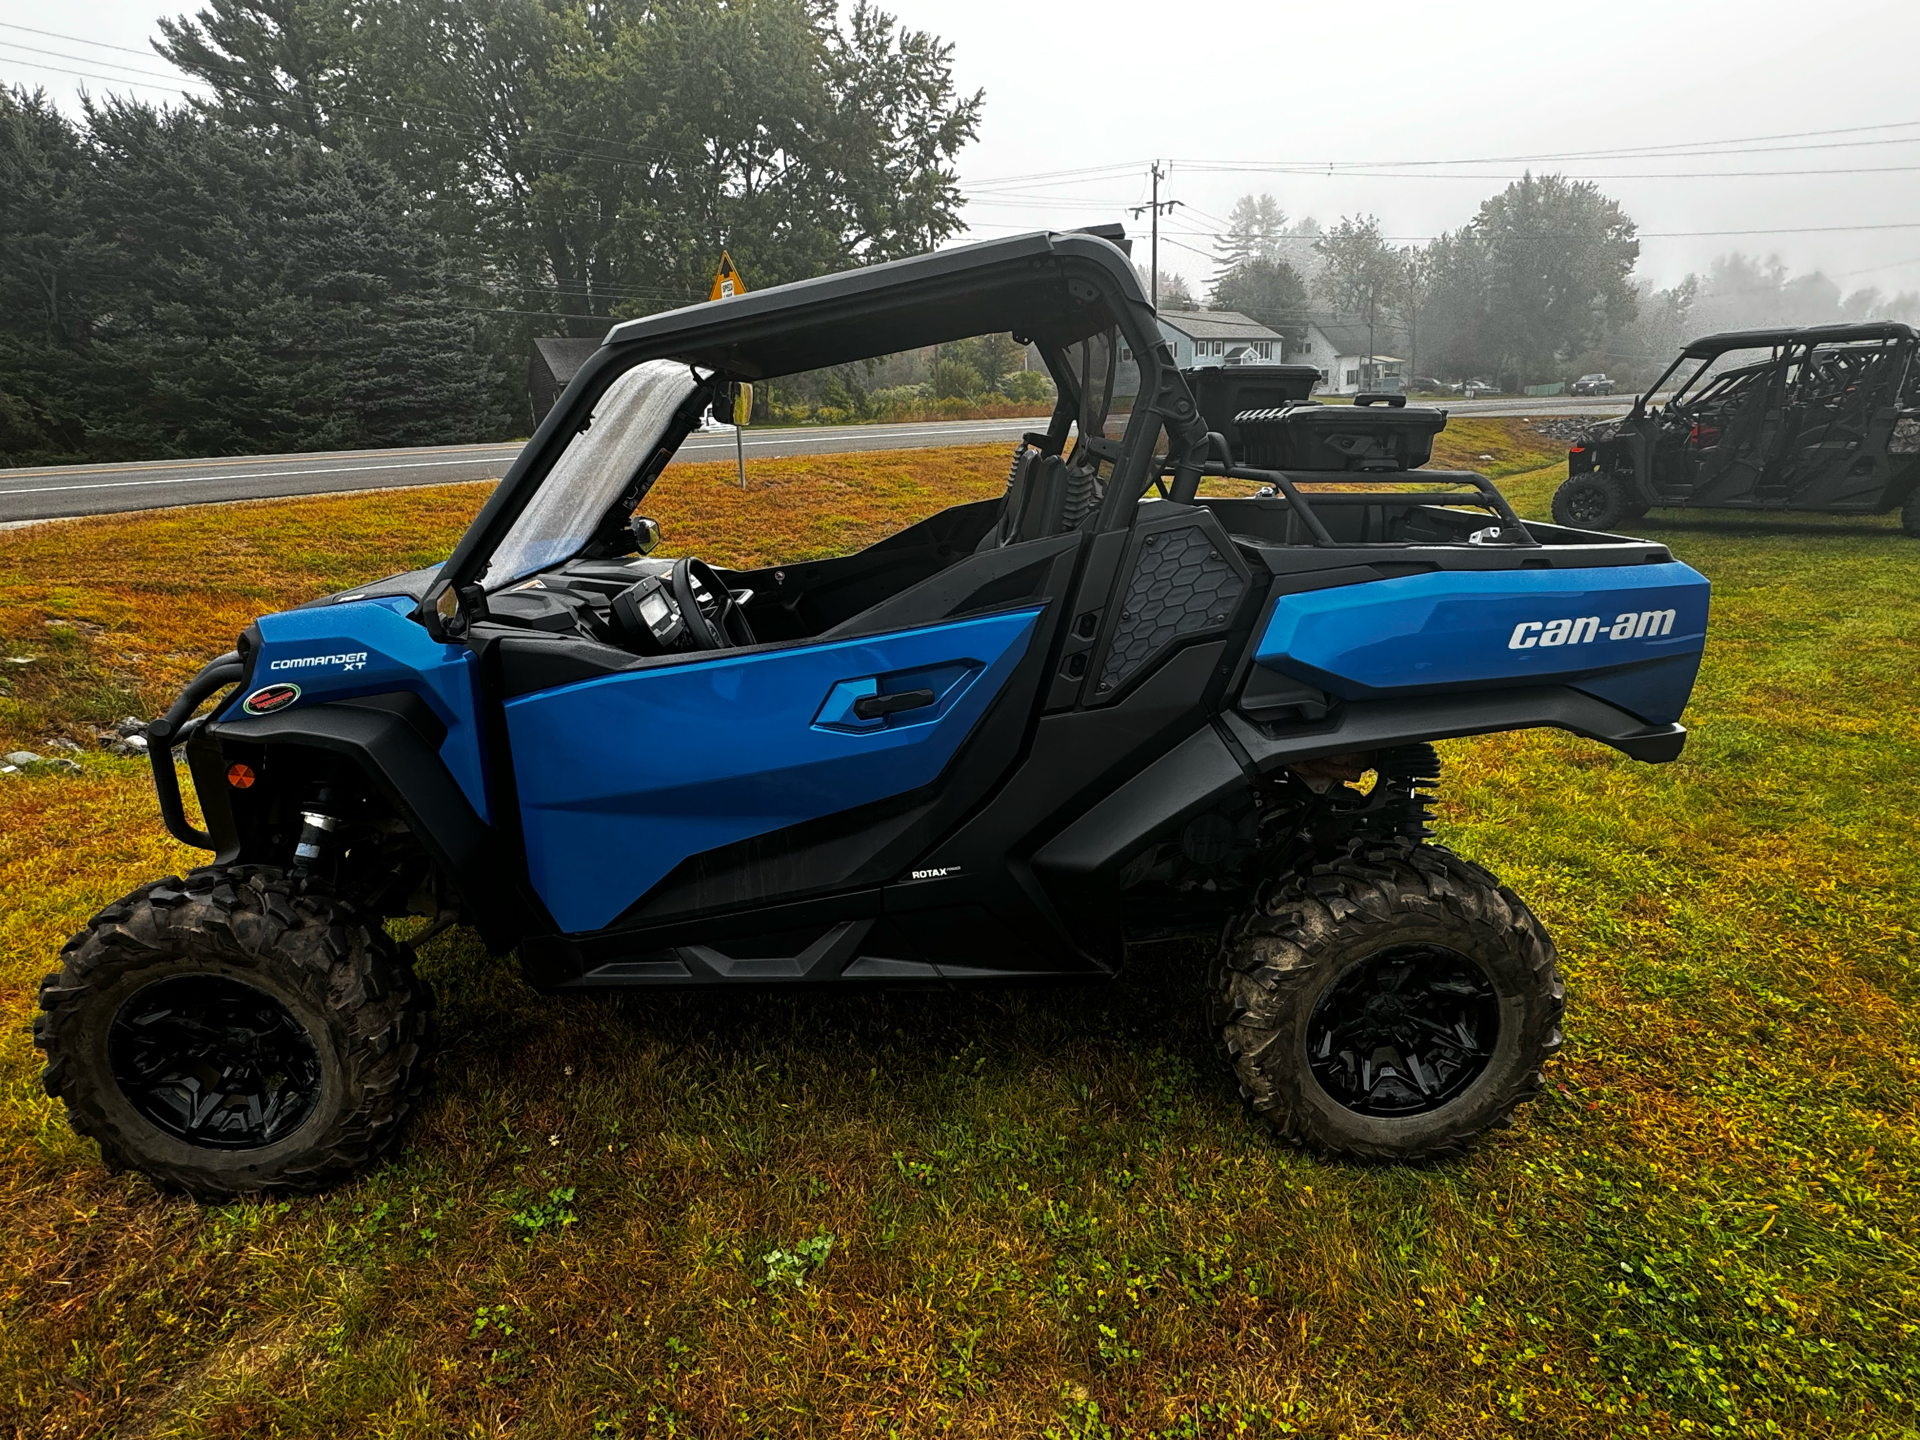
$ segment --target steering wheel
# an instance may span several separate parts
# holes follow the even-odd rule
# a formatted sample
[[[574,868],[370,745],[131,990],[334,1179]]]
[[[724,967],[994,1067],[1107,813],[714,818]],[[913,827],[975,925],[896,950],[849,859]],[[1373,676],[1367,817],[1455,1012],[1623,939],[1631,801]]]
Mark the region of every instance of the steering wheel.
[[[690,641],[696,649],[719,650],[756,643],[751,628],[727,587],[709,565],[695,557],[685,556],[675,562],[670,573],[670,583]],[[717,612],[710,618],[695,596],[695,579],[703,590],[717,601]]]

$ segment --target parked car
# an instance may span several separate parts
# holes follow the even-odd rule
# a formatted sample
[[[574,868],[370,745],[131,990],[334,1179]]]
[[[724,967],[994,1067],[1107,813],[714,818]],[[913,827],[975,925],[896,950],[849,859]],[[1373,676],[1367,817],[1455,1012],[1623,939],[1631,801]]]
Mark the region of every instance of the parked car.
[[[257,619],[147,730],[161,815],[175,838],[211,853],[205,866],[145,884],[92,917],[40,989],[44,1085],[108,1163],[207,1198],[325,1187],[389,1150],[426,1086],[436,1017],[412,953],[422,939],[463,923],[547,994],[673,989],[957,987],[1110,980],[1133,942],[1188,935],[1208,946],[1207,1021],[1253,1111],[1288,1139],[1340,1155],[1402,1161],[1456,1154],[1540,1091],[1565,1008],[1552,939],[1515,891],[1430,838],[1440,738],[1556,726],[1649,762],[1672,761],[1706,632],[1708,584],[1661,545],[1522,522],[1482,476],[1420,471],[1443,488],[1405,493],[1446,415],[1394,402],[1318,407],[1237,379],[1200,400],[1172,361],[1115,226],[957,247],[624,322],[580,369],[446,561]],[[1050,423],[1017,444],[1003,494],[943,510],[853,554],[734,570],[663,554],[644,503],[687,435],[742,384],[981,334],[1010,332],[1036,344],[1059,391]],[[1121,349],[1133,351],[1140,389],[1124,419],[1108,420]],[[205,829],[186,816],[173,756],[184,749]],[[430,922],[409,944],[384,927],[408,914]]]
[[[1920,538],[1920,340],[1913,329],[1896,321],[1723,333],[1693,341],[1624,418],[1592,427],[1569,448],[1568,477],[1553,497],[1553,515],[1560,524],[1606,530],[1636,520],[1654,506],[1862,513],[1902,510],[1905,532]],[[1648,402],[1684,370],[1663,409]]]
[[[1572,383],[1570,393],[1576,396],[1611,396],[1614,392],[1614,382],[1604,374],[1589,374],[1580,377]]]

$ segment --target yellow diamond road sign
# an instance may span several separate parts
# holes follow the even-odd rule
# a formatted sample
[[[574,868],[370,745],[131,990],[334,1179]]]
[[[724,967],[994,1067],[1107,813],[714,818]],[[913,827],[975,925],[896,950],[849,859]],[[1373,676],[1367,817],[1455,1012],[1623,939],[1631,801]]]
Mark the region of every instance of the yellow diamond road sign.
[[[747,289],[729,254],[724,251],[711,289],[710,300],[717,300],[747,293]]]

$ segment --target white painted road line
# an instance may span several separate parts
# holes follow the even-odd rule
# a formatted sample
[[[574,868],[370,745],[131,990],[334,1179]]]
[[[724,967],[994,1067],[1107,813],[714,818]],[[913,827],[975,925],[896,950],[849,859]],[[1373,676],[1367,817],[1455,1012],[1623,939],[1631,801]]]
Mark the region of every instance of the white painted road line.
[[[423,468],[444,469],[460,464],[485,463],[478,461],[439,460],[326,467],[312,467],[274,471],[172,476],[162,478],[92,482],[77,485],[8,488],[0,481],[0,495],[19,495],[72,492],[105,489],[126,489],[149,486],[209,483],[368,472],[387,473],[394,471]]]

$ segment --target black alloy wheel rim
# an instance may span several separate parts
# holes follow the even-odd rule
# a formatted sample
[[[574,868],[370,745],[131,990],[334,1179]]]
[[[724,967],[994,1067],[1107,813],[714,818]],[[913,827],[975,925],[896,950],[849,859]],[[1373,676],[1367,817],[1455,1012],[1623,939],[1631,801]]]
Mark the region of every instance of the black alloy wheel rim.
[[[1590,480],[1576,485],[1568,499],[1567,509],[1576,520],[1583,523],[1591,523],[1603,519],[1608,512],[1610,496],[1602,483]]]
[[[1459,1098],[1488,1067],[1499,1036],[1500,1008],[1497,993],[1481,968],[1466,956],[1441,946],[1398,946],[1354,963],[1328,986],[1308,1019],[1307,1050],[1310,1071],[1326,1095],[1349,1111],[1373,1118],[1399,1118],[1431,1113]]]
[[[321,1087],[321,1069],[316,1048],[303,1026],[279,1000],[259,989],[228,977],[202,974],[169,978],[143,988],[122,1005],[109,1030],[109,1064],[123,1095],[142,1116],[168,1134],[199,1148],[246,1151],[273,1144],[297,1131],[312,1112]]]

